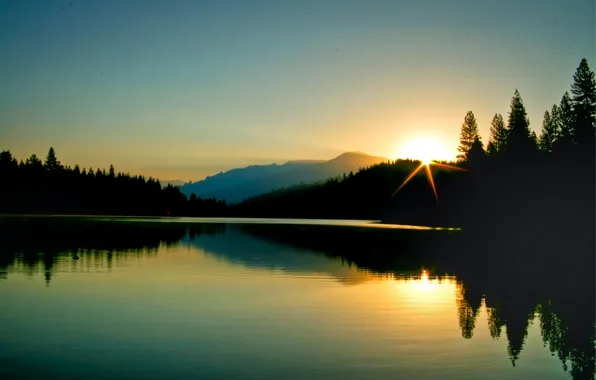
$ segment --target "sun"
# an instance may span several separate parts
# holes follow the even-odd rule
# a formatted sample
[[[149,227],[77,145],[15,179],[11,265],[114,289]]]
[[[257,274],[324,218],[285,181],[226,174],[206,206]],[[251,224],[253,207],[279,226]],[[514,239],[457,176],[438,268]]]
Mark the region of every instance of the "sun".
[[[448,150],[436,140],[426,138],[413,140],[407,145],[401,156],[403,158],[409,158],[415,160],[420,161],[420,165],[408,175],[401,185],[395,191],[392,195],[392,198],[402,188],[419,172],[425,168],[427,178],[432,189],[436,200],[438,201],[438,196],[432,173],[431,166],[434,166],[449,170],[467,171],[468,170],[458,167],[437,162],[434,160],[449,160],[447,154]]]
[[[418,138],[410,141],[404,146],[401,153],[397,155],[401,158],[407,158],[420,161],[422,164],[427,165],[434,161],[447,160],[451,160],[451,154],[444,144],[435,139],[429,138]]]

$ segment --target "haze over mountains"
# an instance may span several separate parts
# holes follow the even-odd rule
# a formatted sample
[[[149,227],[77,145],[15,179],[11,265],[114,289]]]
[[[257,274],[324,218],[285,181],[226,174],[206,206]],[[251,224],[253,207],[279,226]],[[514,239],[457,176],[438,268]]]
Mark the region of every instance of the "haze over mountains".
[[[281,165],[276,164],[266,165],[253,165],[243,168],[234,169],[207,177],[201,181],[185,183],[181,188],[182,192],[188,196],[193,193],[202,198],[212,198],[223,199],[230,203],[239,202],[246,198],[268,192],[272,190],[303,183],[308,184],[356,171],[361,168],[389,161],[389,158],[368,155],[360,152],[348,152],[327,161],[321,160],[303,160],[289,161]]]

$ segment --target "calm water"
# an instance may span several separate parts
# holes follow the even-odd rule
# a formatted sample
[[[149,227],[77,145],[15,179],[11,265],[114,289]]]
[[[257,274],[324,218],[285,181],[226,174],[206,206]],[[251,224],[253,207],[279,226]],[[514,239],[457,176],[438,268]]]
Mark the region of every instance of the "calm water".
[[[544,294],[524,281],[531,273],[522,276],[472,265],[441,265],[442,256],[458,232],[384,230],[350,226],[282,226],[211,223],[158,225],[147,220],[96,221],[89,219],[31,219],[24,223],[5,220],[0,253],[0,378],[122,379],[129,378],[164,379],[194,378],[323,379],[529,379],[594,378],[593,290],[584,288],[593,278],[581,283],[550,277],[552,294]],[[571,303],[570,292],[580,293]]]

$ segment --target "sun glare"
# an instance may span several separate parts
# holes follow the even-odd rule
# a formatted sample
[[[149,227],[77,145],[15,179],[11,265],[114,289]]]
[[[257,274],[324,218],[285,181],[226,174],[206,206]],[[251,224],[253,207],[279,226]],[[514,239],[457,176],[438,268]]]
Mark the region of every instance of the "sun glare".
[[[451,155],[445,145],[435,139],[427,138],[419,138],[413,140],[406,144],[399,156],[401,158],[407,158],[421,161],[422,164],[427,165],[436,160],[449,160]]]
[[[398,291],[412,303],[422,304],[427,307],[431,308],[435,308],[440,304],[446,304],[450,303],[455,292],[457,284],[455,277],[446,276],[440,277],[436,276],[432,276],[424,269],[420,275],[407,278],[395,278],[392,283]]]
[[[399,187],[393,192],[392,197],[412,179],[418,173],[424,169],[430,186],[431,186],[437,203],[439,199],[433,176],[431,166],[439,167],[445,170],[449,170],[468,171],[459,167],[436,162],[436,161],[443,160],[449,161],[449,153],[445,146],[436,140],[426,138],[413,140],[407,145],[401,157],[416,160],[421,162],[419,166],[411,172]]]

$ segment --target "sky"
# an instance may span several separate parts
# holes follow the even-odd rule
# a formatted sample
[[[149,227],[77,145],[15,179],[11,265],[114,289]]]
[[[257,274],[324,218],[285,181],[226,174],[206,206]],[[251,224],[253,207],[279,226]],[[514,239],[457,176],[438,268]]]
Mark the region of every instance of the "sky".
[[[299,159],[328,159],[350,150],[392,158],[401,157],[414,139],[429,137],[444,147],[437,152],[455,157],[461,124],[468,109],[475,113],[484,142],[488,141],[490,121],[496,112],[507,116],[513,91],[520,90],[533,128],[539,134],[544,111],[559,102],[582,58],[587,58],[592,70],[596,69],[594,0],[505,0],[501,1],[465,0],[391,0],[209,1],[143,0],[0,0],[0,150],[9,149],[20,160],[34,154],[44,157],[52,145],[63,164],[100,168],[114,164],[116,170],[167,179],[197,180],[229,168]]]

